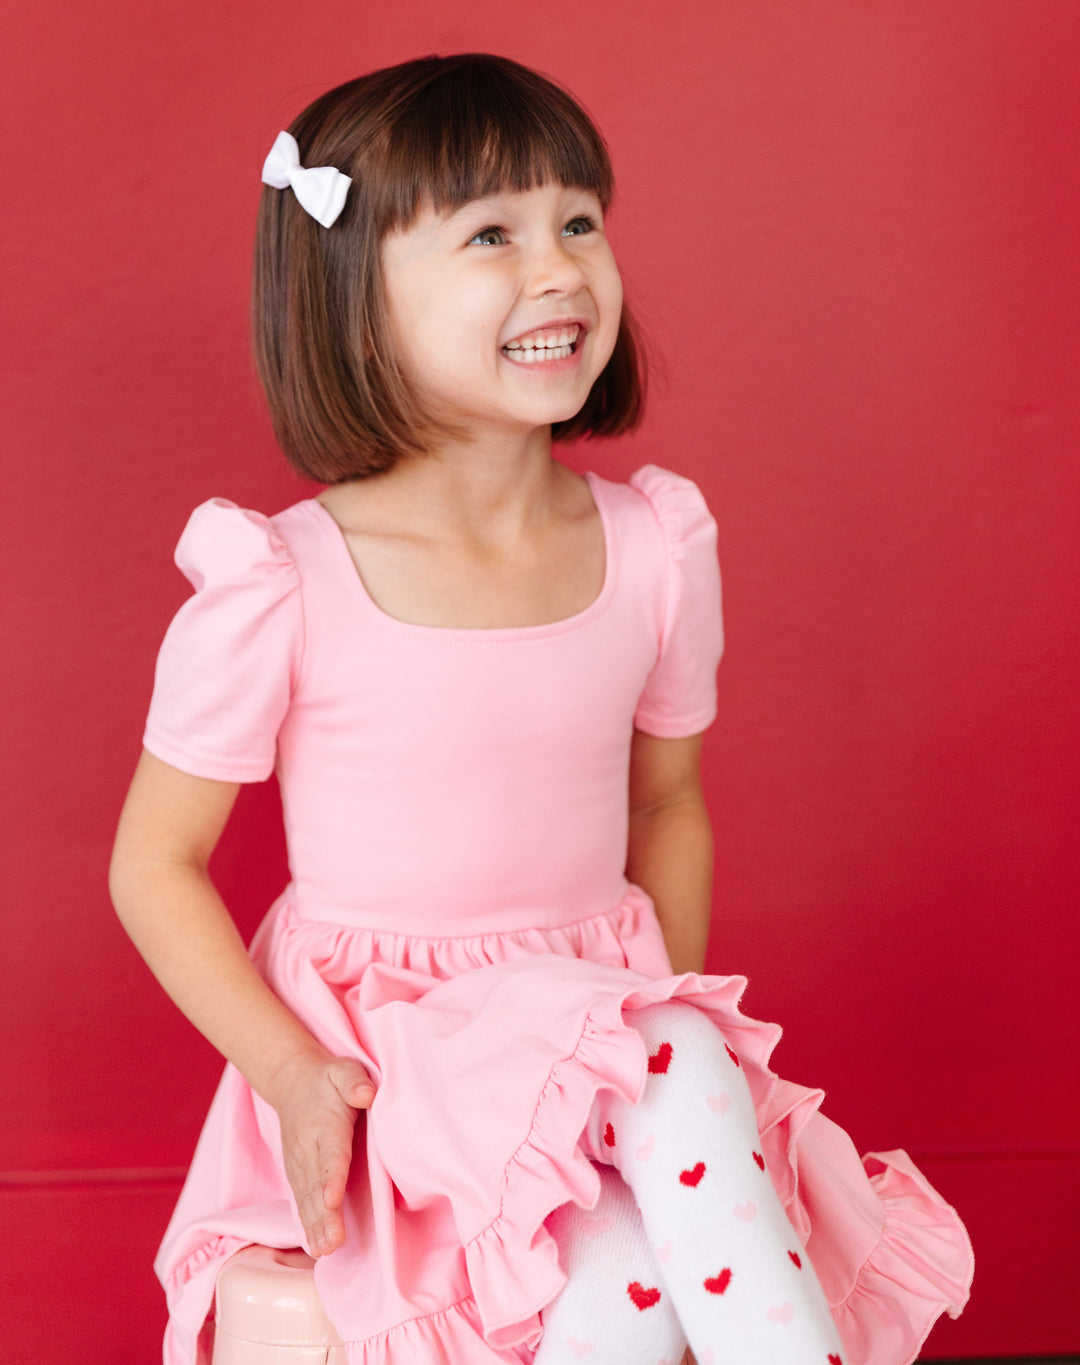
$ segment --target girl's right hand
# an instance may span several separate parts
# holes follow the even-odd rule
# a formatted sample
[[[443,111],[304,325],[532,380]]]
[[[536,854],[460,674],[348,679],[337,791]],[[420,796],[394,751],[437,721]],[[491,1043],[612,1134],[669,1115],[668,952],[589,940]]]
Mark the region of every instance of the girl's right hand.
[[[311,1256],[318,1257],[335,1251],[346,1240],[342,1210],[358,1111],[371,1106],[376,1089],[364,1067],[354,1059],[307,1053],[291,1058],[274,1076],[271,1101],[280,1119],[284,1168],[293,1192]]]
[[[279,1115],[285,1169],[313,1256],[329,1254],[346,1238],[342,1210],[358,1109],[371,1105],[376,1089],[364,1067],[354,1059],[332,1056],[262,979],[206,868],[238,795],[239,784],[192,776],[144,750],[124,806],[110,870],[110,887],[119,917],[156,977],[186,1015]]]

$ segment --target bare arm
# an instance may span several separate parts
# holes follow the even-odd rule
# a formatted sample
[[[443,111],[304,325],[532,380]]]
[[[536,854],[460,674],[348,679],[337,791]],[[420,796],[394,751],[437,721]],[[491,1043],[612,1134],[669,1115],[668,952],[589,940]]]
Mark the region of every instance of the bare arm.
[[[110,891],[121,922],[164,989],[195,1026],[240,1070],[255,1091],[277,1110],[281,1123],[286,1168],[313,1254],[333,1250],[344,1238],[342,1203],[357,1109],[370,1104],[375,1091],[364,1069],[354,1060],[332,1057],[267,986],[251,962],[235,924],[210,879],[206,866],[237,798],[238,785],[190,776],[144,751],[123,808],[110,867]]]
[[[631,752],[629,792],[629,834],[626,876],[652,896],[674,972],[704,971],[710,918],[713,850],[712,832],[702,790],[700,772],[701,736],[663,740],[635,730]]]
[[[710,918],[713,857],[712,832],[702,793],[700,775],[701,735],[685,739],[660,739],[635,730],[631,752],[629,793],[630,813],[626,877],[647,891],[653,900],[674,973],[704,970]],[[680,1365],[697,1365],[692,1352],[688,1348]]]

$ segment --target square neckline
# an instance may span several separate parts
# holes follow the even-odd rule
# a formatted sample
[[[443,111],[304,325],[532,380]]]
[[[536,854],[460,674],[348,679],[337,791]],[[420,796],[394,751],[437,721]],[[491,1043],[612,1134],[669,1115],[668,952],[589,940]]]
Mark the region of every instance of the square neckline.
[[[351,591],[366,615],[390,629],[464,640],[487,641],[538,639],[569,632],[586,624],[605,609],[614,590],[617,531],[602,489],[606,481],[590,470],[583,473],[601,523],[605,557],[603,581],[597,595],[584,607],[572,615],[548,622],[531,625],[483,627],[463,627],[425,624],[406,621],[387,612],[375,602],[350,551],[342,528],[327,509],[314,497],[300,504],[309,510],[331,543],[334,561],[352,582]]]

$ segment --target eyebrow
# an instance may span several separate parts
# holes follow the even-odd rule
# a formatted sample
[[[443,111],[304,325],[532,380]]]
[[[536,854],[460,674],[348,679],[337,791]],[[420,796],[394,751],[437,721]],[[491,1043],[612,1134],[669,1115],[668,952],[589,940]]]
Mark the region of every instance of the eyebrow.
[[[496,213],[505,197],[528,192],[509,189],[497,190],[490,194],[466,201],[442,219],[443,224],[451,224],[461,217],[473,211],[492,211]],[[579,192],[597,197],[595,191],[583,186],[567,186],[560,186],[569,193]]]

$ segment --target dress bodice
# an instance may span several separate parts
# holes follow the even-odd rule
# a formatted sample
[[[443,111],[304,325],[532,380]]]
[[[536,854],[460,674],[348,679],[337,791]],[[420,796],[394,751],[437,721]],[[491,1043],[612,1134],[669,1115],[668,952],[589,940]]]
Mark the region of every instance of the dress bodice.
[[[633,729],[664,735],[694,734],[712,721],[720,632],[714,525],[694,484],[648,466],[625,485],[588,476],[604,529],[606,565],[602,590],[591,604],[572,617],[545,625],[502,629],[457,629],[410,625],[384,614],[368,596],[336,523],[317,500],[303,501],[269,520],[219,501],[198,508],[181,541],[177,559],[199,590],[177,617],[164,647],[145,742],[159,757],[205,776],[248,781],[276,767],[281,786],[296,909],[301,916],[417,935],[472,935],[570,923],[617,904],[626,891],[627,773]]]

